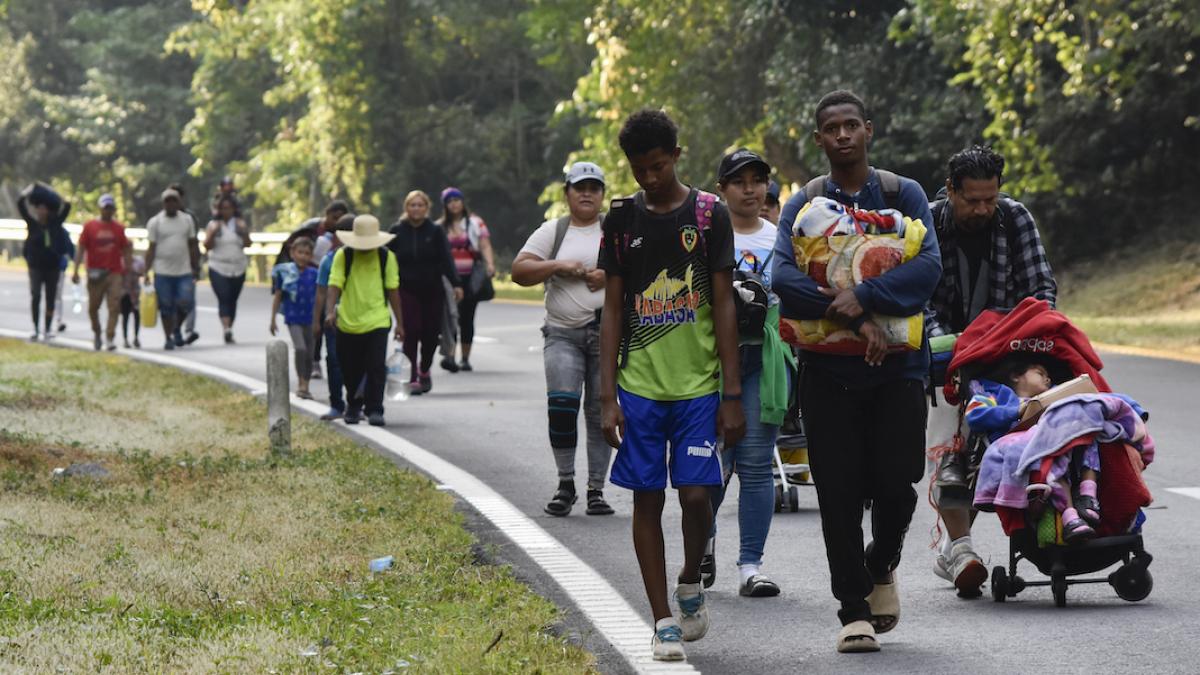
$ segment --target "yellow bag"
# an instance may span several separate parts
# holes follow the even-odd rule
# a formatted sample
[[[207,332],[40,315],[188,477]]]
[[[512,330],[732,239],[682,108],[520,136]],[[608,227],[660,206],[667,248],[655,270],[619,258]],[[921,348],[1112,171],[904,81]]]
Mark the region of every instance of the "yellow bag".
[[[902,216],[893,211],[873,212],[850,209],[832,200],[818,198],[805,205],[795,220],[798,224],[809,214],[808,224],[817,222],[824,235],[792,236],[797,267],[822,287],[836,289],[852,288],[914,258],[919,252],[927,229],[921,221]],[[848,355],[863,355],[867,343],[842,322],[827,319],[811,320],[781,319],[780,334],[786,342],[808,351]],[[919,313],[909,317],[893,317],[876,314],[871,319],[883,329],[891,352],[921,349],[923,335],[924,315]],[[903,236],[896,234],[893,223],[899,217],[903,222]],[[852,230],[849,234],[835,233],[846,230],[849,223]]]
[[[158,307],[156,294],[152,287],[143,290],[140,300],[139,307],[142,328],[154,328],[157,324]]]

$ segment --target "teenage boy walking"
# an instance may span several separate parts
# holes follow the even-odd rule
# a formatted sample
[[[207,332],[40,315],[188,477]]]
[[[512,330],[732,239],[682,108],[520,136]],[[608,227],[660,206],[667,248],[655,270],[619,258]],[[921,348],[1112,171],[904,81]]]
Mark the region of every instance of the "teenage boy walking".
[[[635,551],[655,623],[652,645],[655,660],[684,660],[683,640],[699,640],[708,630],[709,618],[701,585],[700,564],[712,526],[711,489],[721,486],[720,443],[736,444],[745,432],[738,365],[738,340],[732,290],[733,238],[729,215],[713,196],[681,184],[674,171],[681,152],[675,124],[663,111],[643,110],[628,117],[618,139],[641,190],[632,198],[613,201],[604,225],[599,267],[607,273],[601,333],[601,428],[609,445],[619,448],[609,480],[634,491],[633,534]],[[668,473],[681,501],[685,557],[674,594],[681,613],[677,621],[669,606],[661,519]]]
[[[928,225],[932,222],[925,193],[915,181],[871,168],[866,150],[874,132],[861,99],[846,90],[826,94],[817,105],[814,140],[829,160],[830,174],[813,180],[789,199],[782,213],[776,245],[773,289],[781,299],[784,316],[802,319],[830,318],[842,322],[868,341],[866,357],[805,353],[805,368],[800,387],[800,399],[818,497],[833,593],[842,605],[838,614],[843,626],[837,641],[838,652],[879,651],[876,634],[891,630],[899,620],[900,606],[894,574],[917,498],[913,485],[921,479],[924,466],[926,407],[923,385],[930,361],[927,343],[920,350],[887,355],[886,338],[872,315],[909,316],[922,312],[941,276],[941,260],[932,227],[927,232],[917,256],[878,277],[839,292],[821,286],[797,267],[791,235],[798,213],[808,200],[821,196],[858,208],[872,210],[893,208]],[[864,549],[861,523],[865,501],[871,500],[872,543]]]

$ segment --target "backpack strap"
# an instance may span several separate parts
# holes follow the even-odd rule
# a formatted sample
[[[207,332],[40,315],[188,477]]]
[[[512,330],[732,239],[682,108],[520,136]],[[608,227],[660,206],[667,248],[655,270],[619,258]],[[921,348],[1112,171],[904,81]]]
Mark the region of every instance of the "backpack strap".
[[[896,173],[876,168],[875,172],[879,179],[882,190],[886,208],[899,210],[900,181]],[[827,175],[823,174],[812,179],[804,186],[804,193],[807,200],[811,201],[817,197],[825,195]]]
[[[566,235],[570,226],[570,215],[559,217],[556,222],[555,236],[552,248],[549,257],[550,261],[556,259]]]
[[[380,267],[381,283],[381,289],[383,293],[385,301],[385,307],[387,303],[386,272],[387,255],[389,251],[386,246],[382,246],[378,249]]]
[[[810,180],[803,189],[807,201],[811,201],[817,197],[825,196],[826,190],[826,175],[822,174]]]
[[[875,172],[879,179],[883,194],[886,208],[899,210],[899,204],[900,182],[899,178],[895,173],[881,169],[876,169]]]

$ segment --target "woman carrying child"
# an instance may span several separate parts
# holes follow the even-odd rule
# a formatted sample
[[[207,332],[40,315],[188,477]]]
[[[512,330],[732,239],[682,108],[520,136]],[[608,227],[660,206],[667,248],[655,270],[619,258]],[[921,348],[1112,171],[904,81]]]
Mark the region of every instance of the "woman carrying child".
[[[304,399],[313,399],[309,387],[313,365],[314,334],[311,328],[316,295],[317,269],[312,265],[313,251],[313,240],[303,237],[294,240],[290,247],[291,261],[276,265],[272,274],[275,291],[271,315],[270,331],[273,336],[277,333],[276,315],[282,310],[295,350],[295,365],[298,382],[297,396]]]

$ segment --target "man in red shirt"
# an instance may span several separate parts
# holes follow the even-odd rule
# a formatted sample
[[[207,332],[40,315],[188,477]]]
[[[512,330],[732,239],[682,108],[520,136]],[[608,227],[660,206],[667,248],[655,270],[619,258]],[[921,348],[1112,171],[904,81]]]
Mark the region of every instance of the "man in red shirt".
[[[101,302],[107,300],[108,311],[105,334],[107,349],[111,351],[115,350],[115,331],[123,287],[123,274],[131,265],[131,242],[126,238],[124,225],[114,219],[116,208],[115,199],[106,193],[99,200],[101,218],[86,223],[79,238],[72,279],[75,284],[80,283],[79,267],[86,253],[89,303],[88,309],[94,335],[94,346],[97,351],[101,349],[99,310]]]

